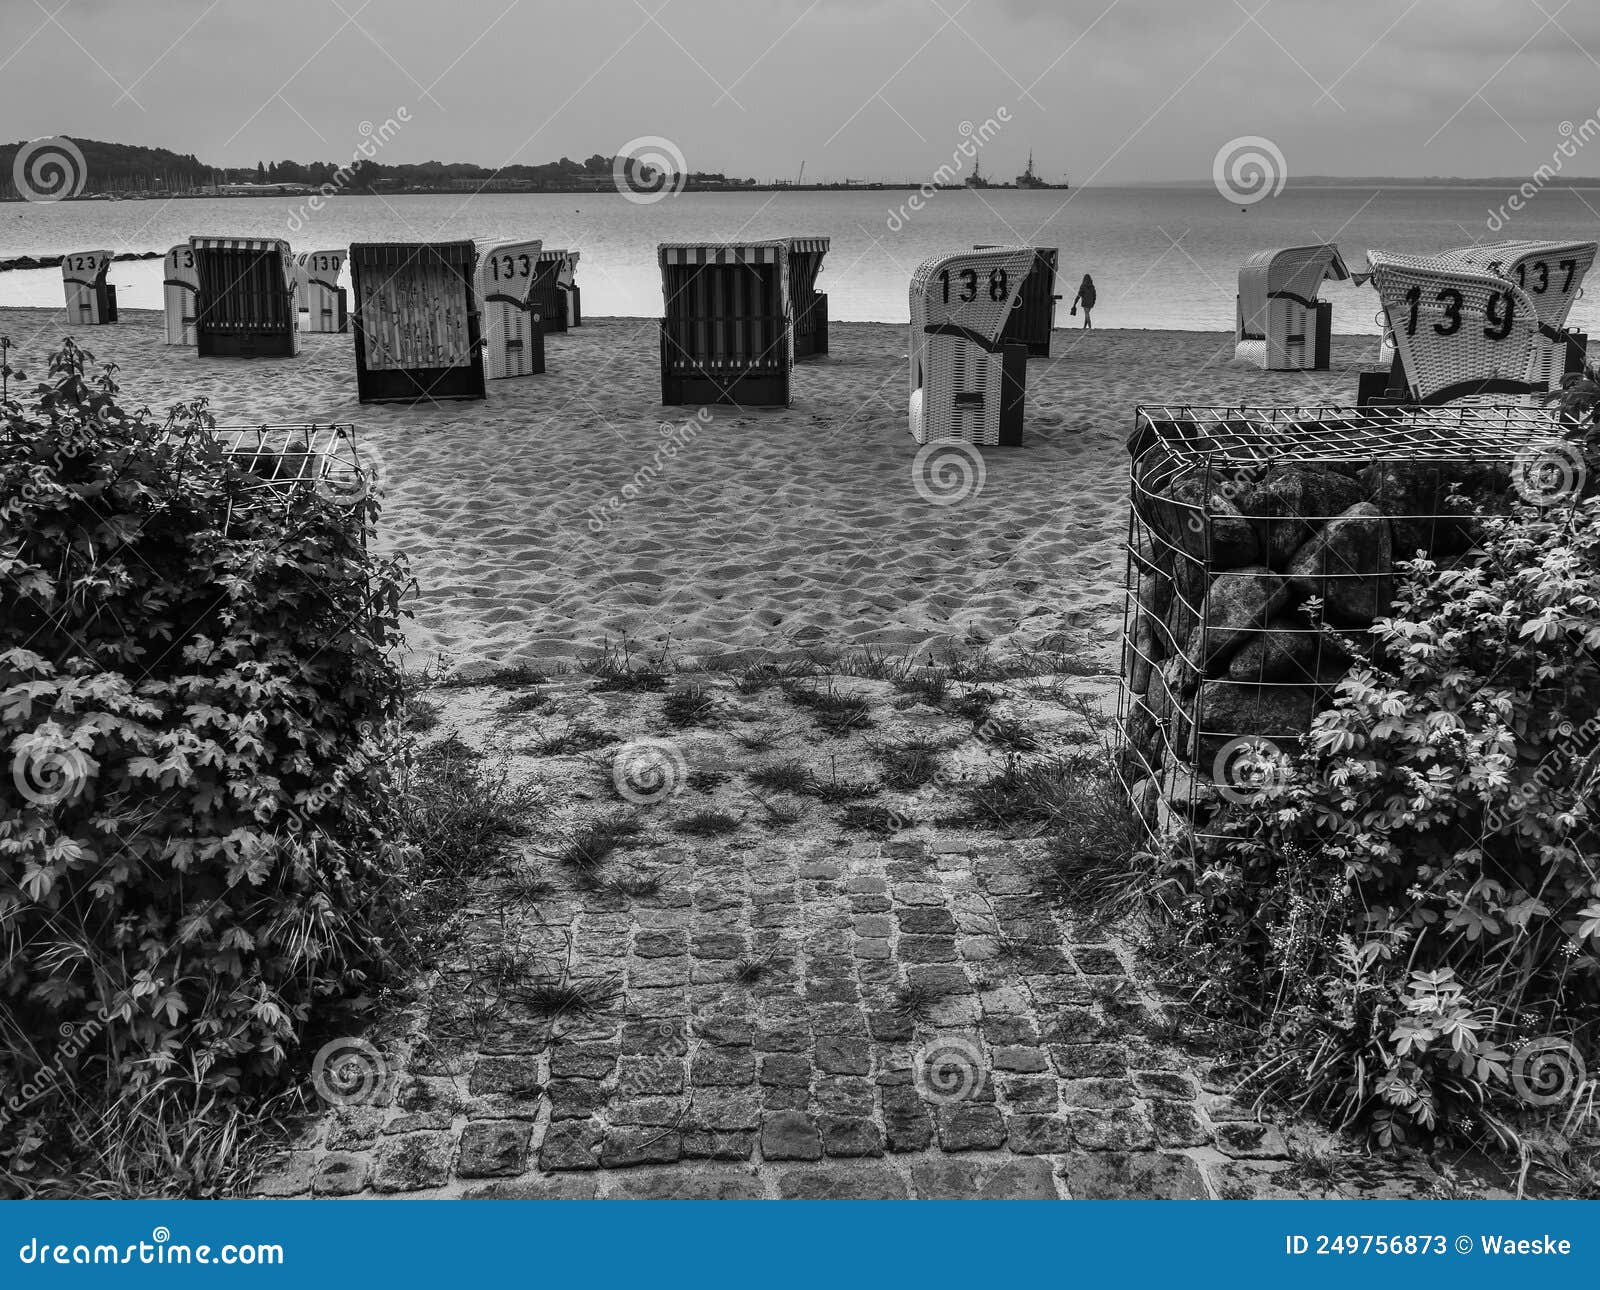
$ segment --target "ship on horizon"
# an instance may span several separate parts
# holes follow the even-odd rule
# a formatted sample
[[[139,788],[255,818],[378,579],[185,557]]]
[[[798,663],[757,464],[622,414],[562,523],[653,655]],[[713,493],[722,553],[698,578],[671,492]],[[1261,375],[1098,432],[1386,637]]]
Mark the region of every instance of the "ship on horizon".
[[[973,172],[965,181],[965,187],[975,189],[1066,190],[1070,187],[1064,178],[1060,184],[1051,183],[1039,177],[1034,170],[1033,156],[1030,149],[1026,170],[1011,183],[993,183],[982,175],[980,162],[975,157]]]

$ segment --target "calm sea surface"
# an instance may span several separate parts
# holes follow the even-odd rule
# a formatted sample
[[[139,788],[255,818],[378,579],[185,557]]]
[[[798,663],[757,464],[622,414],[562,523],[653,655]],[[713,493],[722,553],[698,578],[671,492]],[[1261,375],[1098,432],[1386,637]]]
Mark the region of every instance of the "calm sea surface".
[[[1368,248],[1427,252],[1509,237],[1597,237],[1596,194],[1547,189],[1498,234],[1490,235],[1485,221],[1509,194],[1491,188],[1297,188],[1242,210],[1208,187],[935,193],[918,213],[904,210],[909,191],[683,194],[644,206],[615,195],[449,195],[333,198],[317,214],[305,211],[302,198],[0,204],[0,257],[91,249],[162,251],[194,234],[286,237],[298,251],[369,241],[526,236],[583,253],[578,275],[586,315],[655,316],[661,309],[660,282],[654,247],[659,241],[756,239],[784,235],[829,235],[833,242],[821,282],[835,320],[904,322],[907,286],[916,264],[931,254],[979,243],[1026,243],[1061,247],[1060,291],[1070,300],[1083,273],[1092,273],[1098,286],[1097,326],[1231,330],[1238,263],[1257,249],[1332,239],[1356,267]],[[0,306],[53,306],[63,302],[59,270],[0,273]],[[121,304],[130,308],[161,307],[161,263],[117,262],[110,271]],[[1336,332],[1375,332],[1376,297],[1370,289],[1328,283]],[[1573,324],[1600,331],[1600,284],[1574,308]],[[1064,300],[1057,325],[1069,325]]]

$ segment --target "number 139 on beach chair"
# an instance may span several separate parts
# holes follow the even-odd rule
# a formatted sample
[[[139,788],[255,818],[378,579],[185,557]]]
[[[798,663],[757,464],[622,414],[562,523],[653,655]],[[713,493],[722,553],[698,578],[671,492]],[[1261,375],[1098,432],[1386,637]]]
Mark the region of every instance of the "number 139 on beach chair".
[[[1021,443],[1028,346],[1001,339],[1036,258],[1033,248],[998,248],[931,258],[918,267],[910,285],[910,431],[918,443],[954,439],[985,446],[1015,446]]]

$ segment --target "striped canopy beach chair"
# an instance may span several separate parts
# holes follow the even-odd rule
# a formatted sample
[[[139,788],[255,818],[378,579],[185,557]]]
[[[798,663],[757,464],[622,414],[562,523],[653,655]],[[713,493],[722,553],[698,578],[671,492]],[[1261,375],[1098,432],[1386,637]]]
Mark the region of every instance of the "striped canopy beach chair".
[[[358,395],[360,402],[413,402],[444,399],[481,399],[486,395],[479,318],[474,287],[478,255],[471,239],[437,243],[354,243],[350,248],[354,304],[354,326]]]
[[[279,239],[194,237],[189,240],[199,284],[196,303],[196,339],[199,356],[284,357],[299,354],[300,344],[295,296],[296,271],[288,242]]]
[[[789,294],[788,242],[781,241],[724,244],[690,243],[660,244],[658,254],[663,279],[664,313],[660,326],[662,402],[669,405],[723,403],[757,406],[784,406],[790,402],[790,379],[794,358],[792,309]]]
[[[579,253],[561,248],[540,249],[536,262],[535,300],[546,333],[564,333],[581,319],[578,290],[575,281],[575,269]]]
[[[1268,371],[1327,370],[1331,357],[1331,304],[1317,299],[1322,281],[1350,279],[1351,273],[1334,244],[1316,245],[1264,250],[1251,256],[1240,269],[1236,305],[1236,360],[1248,361]]]
[[[1060,248],[1036,246],[1034,264],[1027,276],[1016,306],[1002,333],[1002,340],[1007,343],[1019,343],[1026,346],[1030,356],[1048,357],[1057,301],[1061,298],[1055,291]],[[975,248],[981,250],[998,249],[991,245],[981,245]]]
[[[954,439],[985,446],[1012,446],[1021,444],[1027,356],[1025,345],[1004,341],[1003,332],[1036,259],[1034,249],[1015,247],[966,252],[927,259],[914,273],[910,287],[909,421],[911,433],[918,443]]]
[[[580,252],[573,250],[563,251],[564,261],[557,277],[557,287],[564,300],[564,307],[563,319],[568,330],[582,325],[581,292],[575,280],[576,267],[580,257]]]
[[[164,260],[163,289],[165,335],[167,344],[193,346],[197,343],[195,325],[198,278],[193,249],[186,243],[171,247]]]
[[[1485,396],[1525,395],[1548,388],[1544,375],[1544,341],[1538,312],[1529,295],[1509,280],[1484,271],[1452,255],[1429,257],[1370,251],[1371,273],[1396,347],[1395,370],[1388,383],[1389,395],[1419,404],[1432,405]]]
[[[345,332],[348,327],[348,297],[338,280],[349,254],[344,248],[303,253],[296,256],[298,310],[308,315],[304,331],[335,334]]]
[[[826,237],[798,237],[788,239],[789,292],[794,314],[794,351],[796,359],[828,354],[828,296],[816,290],[816,281],[821,272],[823,259],[830,247],[830,239]]]
[[[477,268],[477,291],[482,317],[484,377],[491,380],[545,372],[544,332],[539,303],[534,290],[539,279],[537,264],[541,243],[537,240],[509,240],[487,244],[480,251]]]
[[[61,261],[67,313],[70,321],[78,325],[98,325],[115,323],[118,317],[115,287],[106,281],[113,255],[108,249],[64,254]]]
[[[1541,327],[1540,376],[1552,388],[1557,388],[1566,372],[1575,368],[1581,370],[1587,337],[1574,338],[1572,345],[1563,335],[1572,306],[1582,292],[1583,279],[1594,264],[1600,245],[1593,241],[1548,241],[1522,240],[1479,245],[1450,252],[1452,256],[1514,283],[1526,293],[1536,309]]]

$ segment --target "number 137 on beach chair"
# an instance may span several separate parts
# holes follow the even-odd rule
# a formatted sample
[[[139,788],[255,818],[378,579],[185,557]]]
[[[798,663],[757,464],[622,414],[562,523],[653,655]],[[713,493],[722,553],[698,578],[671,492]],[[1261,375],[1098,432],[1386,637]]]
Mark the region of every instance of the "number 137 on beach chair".
[[[998,248],[931,258],[918,267],[910,285],[910,431],[918,443],[954,439],[985,446],[1013,446],[1021,444],[1028,349],[1025,344],[1007,342],[1001,338],[1036,257],[1033,248]]]

